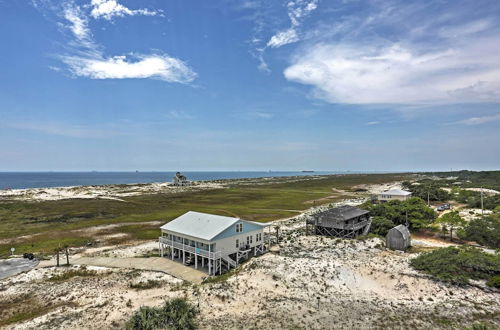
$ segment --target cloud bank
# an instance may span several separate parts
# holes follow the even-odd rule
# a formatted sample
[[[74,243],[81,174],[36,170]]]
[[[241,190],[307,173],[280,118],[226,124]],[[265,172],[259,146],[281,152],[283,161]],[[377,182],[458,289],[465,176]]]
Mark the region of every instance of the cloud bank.
[[[469,125],[476,125],[483,124],[491,122],[495,122],[500,121],[500,114],[496,114],[496,115],[485,116],[477,117],[473,117],[456,122],[456,123],[460,124]]]
[[[338,16],[336,20],[308,32],[311,40],[292,55],[290,64],[284,71],[284,76],[290,81],[312,86],[314,96],[332,103],[367,104],[439,104],[493,102],[500,102],[500,26],[488,12],[481,13],[472,2],[462,1],[456,4],[447,4],[437,8],[430,3],[409,4],[404,2],[390,1],[381,3],[365,1],[367,10],[351,10],[350,15]],[[470,11],[477,11],[480,18],[470,15]]]
[[[500,50],[500,38],[492,38],[465,45],[434,51],[421,51],[411,46],[392,45],[388,47],[372,48],[357,44],[318,44],[295,58],[292,65],[284,71],[285,77],[289,80],[314,86],[315,95],[333,103],[368,104],[409,104],[500,101],[500,62],[497,54]],[[484,54],[482,49],[486,43],[496,50]]]

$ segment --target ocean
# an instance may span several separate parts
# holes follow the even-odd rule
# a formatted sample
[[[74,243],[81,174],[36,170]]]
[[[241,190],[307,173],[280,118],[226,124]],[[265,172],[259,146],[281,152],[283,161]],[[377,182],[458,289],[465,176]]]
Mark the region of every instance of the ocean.
[[[48,188],[53,187],[84,186],[93,185],[116,184],[148,183],[155,182],[171,182],[175,172],[142,172],[137,172],[0,172],[0,189]],[[281,172],[235,171],[218,172],[202,171],[196,172],[182,172],[190,180],[206,180],[229,179],[271,177],[294,176],[321,175],[347,173],[336,171],[300,172],[285,171]]]

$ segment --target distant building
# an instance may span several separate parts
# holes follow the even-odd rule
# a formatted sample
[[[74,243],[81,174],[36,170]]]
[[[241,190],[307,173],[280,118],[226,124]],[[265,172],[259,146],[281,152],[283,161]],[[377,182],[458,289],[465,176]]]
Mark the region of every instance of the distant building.
[[[173,260],[177,259],[183,263],[193,265],[196,269],[200,268],[206,271],[211,275],[222,273],[223,267],[228,270],[232,267],[236,267],[241,261],[247,259],[251,254],[256,255],[267,251],[269,242],[263,231],[267,225],[237,218],[190,211],[167,223],[161,227],[161,236],[159,240],[161,257],[168,256]]]
[[[366,235],[368,232],[371,225],[371,220],[369,216],[369,211],[364,210],[351,206],[345,205],[339,207],[330,209],[313,215],[307,220],[307,225],[312,225],[313,232],[318,235],[323,235],[340,237],[345,238],[353,238],[360,235]]]
[[[173,185],[178,186],[188,186],[192,185],[192,182],[188,180],[186,176],[183,175],[179,172],[177,172],[173,178]]]
[[[411,197],[412,193],[411,192],[399,189],[391,189],[378,194],[377,198],[379,202],[385,202],[393,200],[400,200],[402,201],[406,200]]]
[[[390,229],[386,236],[386,247],[393,250],[397,250],[404,251],[411,246],[411,236],[409,231],[407,227],[403,225],[399,225],[391,229]]]

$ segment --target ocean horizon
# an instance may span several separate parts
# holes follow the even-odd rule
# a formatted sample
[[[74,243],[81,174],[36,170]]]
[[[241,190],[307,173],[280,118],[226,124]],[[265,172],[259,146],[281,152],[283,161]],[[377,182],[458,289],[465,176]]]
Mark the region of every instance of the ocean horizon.
[[[0,172],[0,189],[14,189],[45,188],[79,186],[84,186],[114,184],[135,184],[159,182],[171,182],[176,172],[174,171],[104,171],[77,171],[71,172],[69,171],[47,172]],[[271,177],[302,176],[344,174],[367,173],[382,173],[384,172],[344,171],[238,171],[187,171],[182,173],[190,180],[199,181],[229,179],[237,179]]]

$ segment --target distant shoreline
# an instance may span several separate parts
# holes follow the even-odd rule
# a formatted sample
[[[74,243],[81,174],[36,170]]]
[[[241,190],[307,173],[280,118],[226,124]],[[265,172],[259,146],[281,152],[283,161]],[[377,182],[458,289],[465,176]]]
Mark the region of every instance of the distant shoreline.
[[[166,183],[171,182],[175,172],[0,172],[0,190],[43,188],[58,188],[111,185],[132,184]],[[312,172],[292,171],[217,171],[203,171],[195,172],[188,171],[184,173],[189,180],[198,181],[231,180],[281,177],[304,176],[314,176],[344,174],[374,174],[391,173],[389,172],[335,171],[316,171]]]

